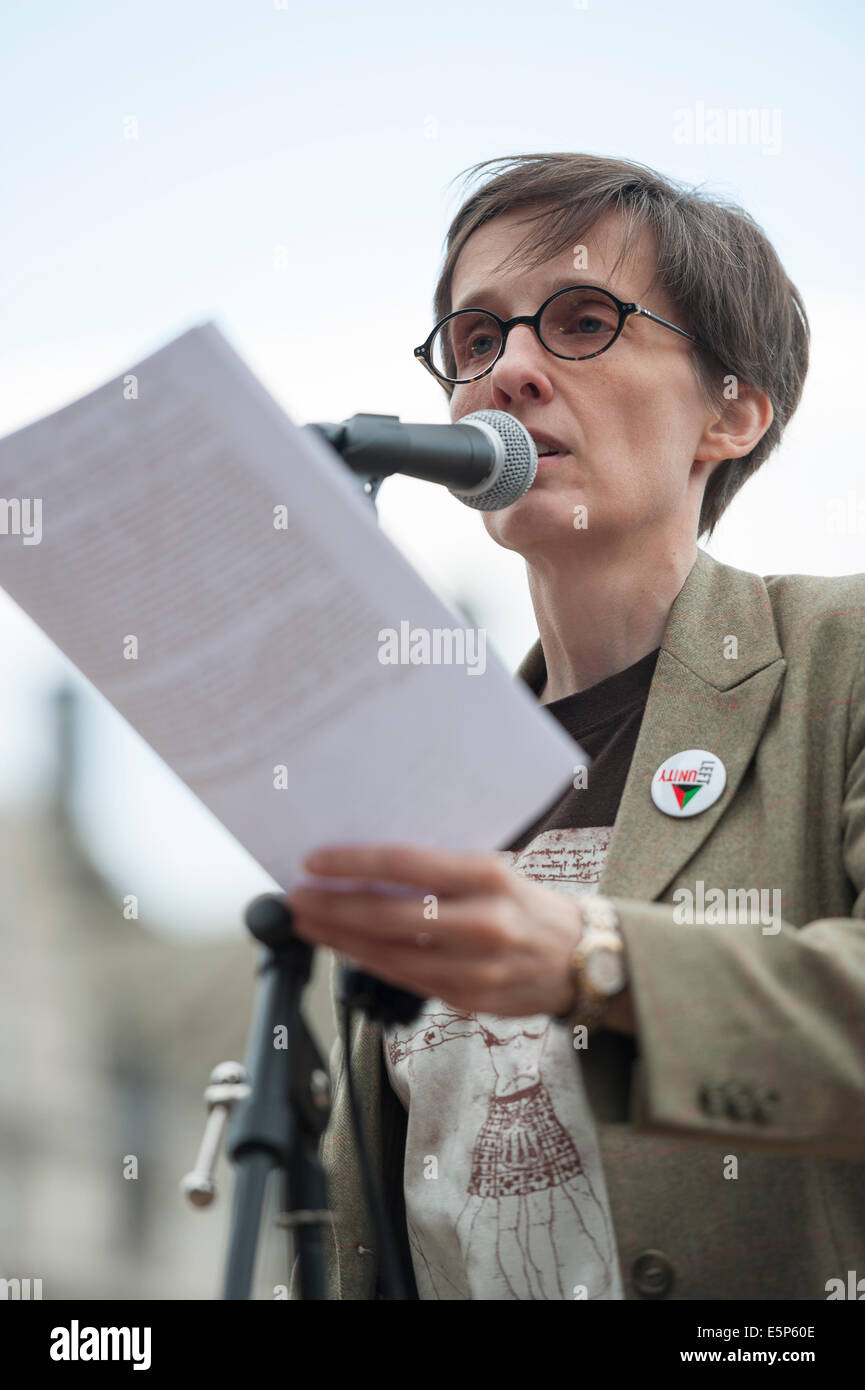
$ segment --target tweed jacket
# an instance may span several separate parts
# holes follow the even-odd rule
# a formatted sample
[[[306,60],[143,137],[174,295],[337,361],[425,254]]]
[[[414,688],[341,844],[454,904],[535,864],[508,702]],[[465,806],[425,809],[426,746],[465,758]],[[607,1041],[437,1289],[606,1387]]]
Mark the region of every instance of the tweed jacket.
[[[575,1054],[596,1126],[627,1300],[826,1299],[828,1280],[865,1276],[865,574],[831,578],[796,575],[759,576],[720,563],[701,548],[670,612],[598,891],[612,899],[621,920],[637,1027],[635,1039],[600,1027]],[[333,1108],[321,1149],[334,1221],[328,1244],[329,1298],[364,1300],[380,1296],[378,1240],[364,1197],[346,1093],[344,1039],[338,1036],[332,1052]],[[370,1152],[397,1233],[411,1296],[415,1297],[402,1196],[406,1117],[383,1068],[381,1029],[354,1015],[350,1055]],[[726,789],[704,812],[685,818],[667,816],[653,804],[649,784],[664,760],[688,749],[709,750],[726,767]],[[743,918],[722,923],[683,921],[681,904],[711,890],[779,893],[780,914],[771,929]],[[534,644],[516,674],[538,693],[545,671],[540,642]],[[296,1266],[289,1296],[298,1297]]]

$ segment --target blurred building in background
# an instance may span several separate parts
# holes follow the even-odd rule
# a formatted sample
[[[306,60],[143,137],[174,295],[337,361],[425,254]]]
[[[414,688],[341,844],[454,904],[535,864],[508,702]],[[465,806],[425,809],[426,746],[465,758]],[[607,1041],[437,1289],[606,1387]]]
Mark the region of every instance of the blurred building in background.
[[[76,701],[69,688],[58,689],[53,727],[59,772],[53,793],[40,808],[0,808],[0,1278],[42,1280],[42,1299],[205,1299],[219,1296],[233,1185],[232,1169],[223,1157],[217,1174],[219,1201],[205,1212],[189,1209],[179,1191],[179,1180],[194,1164],[205,1121],[203,1093],[213,1066],[226,1059],[243,1060],[254,996],[257,949],[239,922],[237,937],[189,942],[156,933],[123,915],[123,904],[95,870],[76,832],[72,808],[76,769]],[[275,1226],[277,1184],[271,1182],[255,1295],[267,1299],[288,1276],[287,1238]],[[326,988],[327,961],[321,951],[305,1009],[324,1048],[334,1032]]]

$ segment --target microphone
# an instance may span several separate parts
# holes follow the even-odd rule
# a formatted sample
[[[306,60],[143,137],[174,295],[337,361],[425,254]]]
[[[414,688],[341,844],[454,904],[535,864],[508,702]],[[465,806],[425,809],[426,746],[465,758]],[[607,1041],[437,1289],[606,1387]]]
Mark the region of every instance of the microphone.
[[[468,506],[485,512],[506,508],[525,494],[532,485],[537,471],[537,450],[531,435],[519,421],[502,411],[482,410],[465,416],[456,424],[402,424],[397,416],[358,413],[340,424],[316,423],[305,427],[317,431],[341,456],[350,470],[372,479],[398,473],[447,486],[453,496]]]

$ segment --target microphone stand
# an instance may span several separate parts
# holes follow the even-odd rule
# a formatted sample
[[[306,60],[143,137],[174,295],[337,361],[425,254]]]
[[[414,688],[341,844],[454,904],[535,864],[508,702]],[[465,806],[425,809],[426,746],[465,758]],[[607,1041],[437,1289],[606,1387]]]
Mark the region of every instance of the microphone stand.
[[[222,1299],[250,1299],[266,1184],[273,1167],[281,1171],[283,1208],[278,1223],[294,1233],[299,1265],[301,1299],[326,1299],[322,1227],[331,1221],[318,1149],[331,1112],[328,1068],[301,1014],[300,1003],[312,969],[313,948],[292,933],[292,909],[277,895],[261,895],[247,907],[245,925],[262,946],[257,972],[260,977],[245,1066],[226,1062],[214,1070],[205,1098],[210,1114],[195,1169],[184,1178],[181,1188],[193,1206],[208,1206],[216,1195],[213,1175],[227,1118],[232,1110],[225,1150],[237,1170]]]
[[[216,1195],[214,1171],[227,1124],[226,1152],[237,1170],[222,1296],[226,1301],[251,1299],[266,1184],[272,1168],[280,1172],[282,1207],[277,1223],[294,1234],[301,1300],[327,1300],[322,1228],[332,1223],[318,1147],[330,1117],[330,1081],[327,1065],[301,1014],[302,995],[312,972],[314,948],[293,935],[291,908],[280,896],[265,894],[251,901],[245,913],[246,926],[262,947],[257,972],[260,977],[248,1045],[246,1067],[230,1061],[215,1068],[204,1096],[209,1115],[195,1167],[183,1180],[180,1187],[193,1207],[208,1207]],[[343,975],[342,1002],[365,1008],[371,1017],[390,1018],[387,1000],[390,987],[356,970]],[[421,1000],[398,990],[397,1017],[409,1020],[417,1014]],[[356,465],[352,470],[373,504],[383,477],[360,473]],[[339,452],[345,441],[341,426],[314,427]]]

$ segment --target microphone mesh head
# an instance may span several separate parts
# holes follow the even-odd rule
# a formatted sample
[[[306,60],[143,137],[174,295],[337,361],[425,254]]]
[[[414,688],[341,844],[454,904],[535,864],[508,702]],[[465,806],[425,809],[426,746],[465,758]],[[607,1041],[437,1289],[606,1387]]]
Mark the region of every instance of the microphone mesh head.
[[[526,493],[535,479],[537,468],[537,449],[529,433],[519,421],[504,412],[495,410],[481,410],[462,417],[457,423],[466,425],[479,420],[492,428],[503,441],[505,454],[503,466],[489,487],[478,493],[469,494],[450,489],[452,495],[469,507],[481,510],[498,510],[510,505]]]

